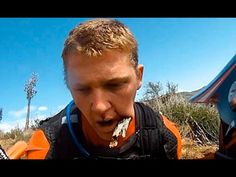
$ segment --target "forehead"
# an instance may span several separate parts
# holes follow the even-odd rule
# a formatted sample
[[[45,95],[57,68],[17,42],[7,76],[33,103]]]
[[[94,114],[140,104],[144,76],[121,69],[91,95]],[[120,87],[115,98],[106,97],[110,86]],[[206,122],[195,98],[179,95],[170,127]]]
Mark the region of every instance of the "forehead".
[[[103,55],[102,56],[94,57],[90,57],[85,55],[79,54],[74,53],[74,54],[69,55],[66,62],[67,62],[67,71],[68,79],[72,81],[72,80],[76,80],[78,82],[86,82],[89,80],[98,80],[96,81],[107,79],[107,80],[112,79],[115,77],[121,77],[131,75],[134,73],[134,67],[131,62],[128,54],[115,51],[111,51],[113,52],[109,52],[103,53]]]
[[[98,62],[102,62],[103,61],[109,63],[120,62],[124,62],[131,63],[130,53],[118,51],[120,50],[109,50],[103,51],[99,56],[99,54],[95,56],[90,56],[79,52],[75,50],[71,51],[71,53],[67,55],[66,59],[65,57],[66,64],[72,64],[76,63],[85,64],[89,64]]]

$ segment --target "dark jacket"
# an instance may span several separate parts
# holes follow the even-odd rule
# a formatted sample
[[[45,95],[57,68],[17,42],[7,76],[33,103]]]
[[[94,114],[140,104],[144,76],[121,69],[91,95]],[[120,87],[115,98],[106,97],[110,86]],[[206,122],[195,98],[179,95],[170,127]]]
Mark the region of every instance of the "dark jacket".
[[[87,146],[83,135],[80,120],[80,113],[79,108],[73,107],[70,114],[70,119],[77,139],[83,147],[89,154],[89,156],[83,155],[81,149],[77,147],[71,136],[66,118],[66,108],[64,109],[56,115],[41,122],[40,128],[36,131],[43,131],[42,138],[46,139],[49,145],[48,149],[45,152],[44,159],[79,159],[83,158],[100,159],[145,159],[149,158],[158,159],[178,159],[181,155],[181,138],[177,128],[176,128],[174,124],[161,114],[155,112],[150,108],[141,103],[135,103],[136,132],[129,139],[124,145],[119,148],[100,148]],[[33,151],[29,149],[29,158],[37,158],[37,155],[35,156]],[[33,135],[30,142],[36,142]]]

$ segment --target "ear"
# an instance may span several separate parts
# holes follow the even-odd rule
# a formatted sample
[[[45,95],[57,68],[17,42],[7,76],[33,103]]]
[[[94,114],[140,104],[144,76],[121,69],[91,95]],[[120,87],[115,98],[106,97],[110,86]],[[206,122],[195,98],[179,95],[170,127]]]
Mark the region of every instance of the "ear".
[[[137,86],[137,90],[140,89],[140,88],[142,84],[143,72],[144,68],[143,65],[139,64],[137,67],[137,72],[136,70],[137,74],[137,84],[138,82]]]

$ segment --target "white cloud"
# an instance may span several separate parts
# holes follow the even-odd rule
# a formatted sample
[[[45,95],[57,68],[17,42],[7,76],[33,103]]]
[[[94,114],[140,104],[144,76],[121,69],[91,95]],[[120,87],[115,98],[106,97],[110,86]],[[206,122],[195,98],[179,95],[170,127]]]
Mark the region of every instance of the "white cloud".
[[[0,123],[0,130],[5,131],[3,132],[8,132],[12,130],[10,129],[13,129],[18,128],[23,129],[25,125],[25,120],[26,122],[25,118],[21,118],[13,121],[7,121],[7,123],[4,119],[3,122]]]
[[[24,107],[18,110],[12,110],[8,112],[8,117],[7,119],[0,123],[0,130],[5,131],[3,132],[9,131],[17,127],[22,128],[24,128],[26,119],[27,110],[27,106]],[[61,110],[65,108],[66,105],[63,105],[55,106],[55,113],[50,112],[49,114],[48,109],[48,107],[44,105],[38,107],[36,106],[31,106],[30,111],[30,118],[29,120],[31,125],[35,123],[34,120],[43,120],[49,117],[53,116]],[[4,121],[8,120],[7,121],[7,122]]]
[[[0,123],[0,130],[6,132],[10,132],[12,128],[13,129],[18,128],[23,129],[25,127],[25,123],[26,119],[25,117],[20,117],[22,118],[19,118],[13,121],[3,122]],[[30,126],[36,122],[33,121],[37,119],[41,120],[46,119],[48,116],[42,114],[38,114],[36,115],[32,115],[30,118]]]
[[[15,110],[7,112],[10,114],[8,115],[14,116],[12,117],[17,118],[21,117],[27,113],[27,106],[25,106],[25,107],[19,110],[13,111]],[[37,108],[34,106],[30,106],[30,110],[33,111]]]
[[[0,130],[7,132],[11,131],[11,129],[19,128],[23,129],[25,125],[27,110],[27,106],[24,107],[18,110],[12,110],[8,112],[8,118],[3,120],[0,124]],[[37,107],[35,106],[31,106],[30,111],[30,117],[29,122],[30,120],[30,126],[35,123],[34,120],[39,119],[37,120],[42,120],[47,118],[48,116],[49,118],[48,113],[45,112],[49,109],[48,108],[47,106],[41,106]]]
[[[49,109],[45,106],[40,106],[39,108],[38,106],[38,111],[45,111]]]
[[[0,126],[0,130],[4,132],[4,133],[8,132],[15,127],[13,126],[8,123],[1,123]]]

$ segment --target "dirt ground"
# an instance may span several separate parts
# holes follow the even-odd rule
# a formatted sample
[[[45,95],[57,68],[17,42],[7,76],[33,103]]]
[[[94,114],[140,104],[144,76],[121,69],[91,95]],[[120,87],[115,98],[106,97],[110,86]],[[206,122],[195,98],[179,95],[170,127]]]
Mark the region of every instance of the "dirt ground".
[[[195,143],[190,139],[185,138],[185,139],[182,140],[182,159],[212,159],[214,158],[214,154],[217,149],[217,145],[208,145],[202,146],[198,145]],[[0,140],[0,144],[5,151],[11,147],[16,141],[13,139],[7,139],[5,140]]]
[[[12,139],[3,139],[1,140],[0,138],[0,144],[5,151],[11,147],[13,145],[15,145],[13,144],[17,141],[16,140]]]
[[[218,145],[214,144],[210,145],[206,145],[202,146],[198,145],[193,141],[190,139],[185,138],[185,139],[182,140],[182,159],[214,159],[214,155],[218,148]]]

